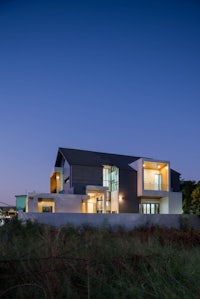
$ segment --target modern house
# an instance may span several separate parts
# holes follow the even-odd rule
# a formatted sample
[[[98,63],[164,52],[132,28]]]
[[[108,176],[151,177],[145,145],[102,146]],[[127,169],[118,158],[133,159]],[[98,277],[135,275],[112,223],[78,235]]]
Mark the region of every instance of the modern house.
[[[50,193],[47,194],[29,193],[27,197],[26,211],[33,212],[62,212],[95,213],[132,213],[155,214],[182,214],[182,196],[179,186],[180,174],[174,170],[170,168],[170,161],[158,160],[147,158],[82,150],[65,148],[59,148],[56,159],[54,170],[50,178]]]

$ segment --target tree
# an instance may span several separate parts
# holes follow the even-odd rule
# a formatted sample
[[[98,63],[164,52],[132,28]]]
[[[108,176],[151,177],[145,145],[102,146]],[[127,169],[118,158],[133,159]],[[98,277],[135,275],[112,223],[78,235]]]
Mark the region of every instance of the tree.
[[[200,180],[196,185],[195,189],[193,190],[191,195],[192,199],[191,204],[191,209],[194,215],[195,214],[200,215]]]
[[[182,199],[183,207],[183,213],[184,213],[188,214],[193,213],[192,202],[193,198],[192,196],[192,192],[195,190],[196,186],[196,182],[194,181],[189,181],[191,180],[186,181],[182,180],[180,186],[180,188],[182,192],[182,196],[183,200]]]

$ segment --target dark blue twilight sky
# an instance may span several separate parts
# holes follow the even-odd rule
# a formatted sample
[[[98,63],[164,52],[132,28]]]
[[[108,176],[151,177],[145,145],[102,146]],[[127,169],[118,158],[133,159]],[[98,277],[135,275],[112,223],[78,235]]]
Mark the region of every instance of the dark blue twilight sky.
[[[0,202],[15,203],[15,194],[23,194],[29,191],[49,192],[49,177],[53,169],[58,147],[66,147],[147,157],[171,161],[171,167],[181,173],[181,178],[198,181],[200,177],[200,44],[200,2],[196,0],[139,0],[96,0],[92,1],[60,0],[0,0],[0,156]]]

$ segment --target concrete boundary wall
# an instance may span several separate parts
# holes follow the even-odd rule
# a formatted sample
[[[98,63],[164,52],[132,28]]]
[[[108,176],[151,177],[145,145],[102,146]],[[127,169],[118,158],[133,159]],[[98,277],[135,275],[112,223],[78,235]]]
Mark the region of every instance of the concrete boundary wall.
[[[160,227],[181,229],[179,228],[189,228],[200,229],[200,217],[195,215],[177,214],[176,215],[162,214],[147,215],[141,214],[92,214],[70,213],[26,213],[19,211],[18,215],[18,219],[24,221],[29,220],[58,227],[64,226],[69,224],[75,227],[78,227],[84,224],[90,225],[96,227],[109,226],[113,229],[120,227],[124,228],[126,230],[130,230],[138,227],[145,226],[152,226],[159,225]]]

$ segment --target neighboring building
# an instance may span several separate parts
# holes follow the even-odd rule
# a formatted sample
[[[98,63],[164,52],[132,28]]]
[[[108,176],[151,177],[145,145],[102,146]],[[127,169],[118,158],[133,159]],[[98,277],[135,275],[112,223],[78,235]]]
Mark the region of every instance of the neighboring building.
[[[26,205],[26,195],[15,195],[16,201],[16,211],[23,210],[21,211],[25,211]]]
[[[6,219],[16,216],[17,212],[16,211],[15,206],[11,206],[7,205],[8,206],[2,205],[4,206],[0,206],[0,219],[3,219],[1,218],[5,219],[8,218]]]
[[[120,213],[169,214],[178,214],[182,213],[182,195],[179,188],[179,182],[180,174],[170,168],[170,161],[157,160],[146,158],[82,150],[63,148],[59,148],[58,151],[54,171],[50,179],[50,194],[29,194],[27,198],[27,211],[38,212],[71,212],[94,213]]]

